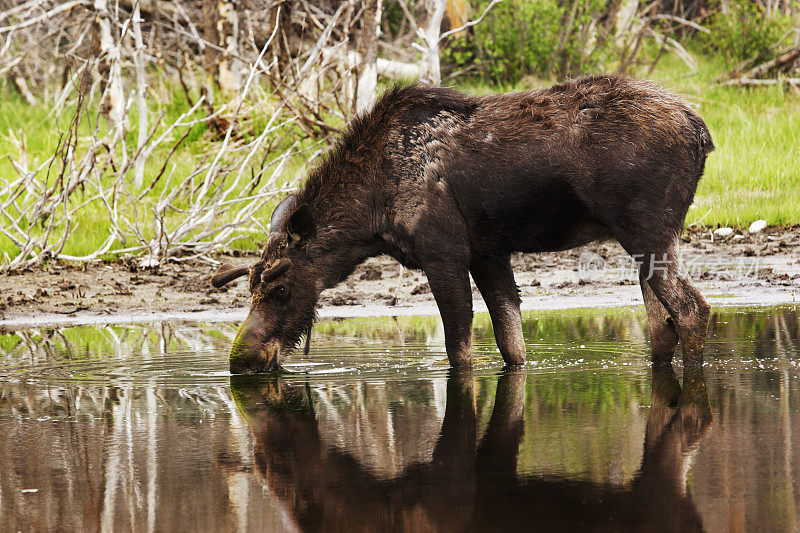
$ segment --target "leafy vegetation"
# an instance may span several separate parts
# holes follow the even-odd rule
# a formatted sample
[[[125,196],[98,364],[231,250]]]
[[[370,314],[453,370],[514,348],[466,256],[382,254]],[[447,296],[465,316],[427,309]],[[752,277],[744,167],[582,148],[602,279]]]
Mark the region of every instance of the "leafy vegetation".
[[[734,0],[727,3],[727,10],[718,9],[710,18],[706,25],[711,32],[698,35],[698,42],[706,52],[720,56],[726,60],[739,61],[750,59],[790,36],[793,22],[790,16],[778,12],[768,18],[764,16],[762,5],[748,0]]]
[[[491,85],[504,86],[517,84],[526,77],[557,78],[596,70],[611,58],[612,47],[606,33],[590,39],[590,33],[597,31],[598,16],[608,9],[611,3],[605,0],[577,0],[573,2],[561,2],[554,0],[531,2],[523,0],[508,0],[493,9],[472,34],[456,38],[443,52],[443,61],[451,71],[466,71],[466,74]],[[484,0],[476,5],[476,10],[484,9],[490,2]]]

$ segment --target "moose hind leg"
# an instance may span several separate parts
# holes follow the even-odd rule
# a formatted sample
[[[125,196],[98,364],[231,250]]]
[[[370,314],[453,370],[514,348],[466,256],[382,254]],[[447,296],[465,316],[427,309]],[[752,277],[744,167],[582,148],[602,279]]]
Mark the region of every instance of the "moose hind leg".
[[[678,271],[677,256],[677,242],[665,252],[638,254],[642,261],[640,271],[657,298],[664,306],[671,317],[681,343],[684,367],[700,367],[702,361],[710,315],[710,307],[698,290]]]
[[[489,310],[497,344],[505,363],[510,366],[521,365],[525,363],[526,353],[521,321],[520,300],[510,264],[510,257],[498,258],[474,258],[470,266],[470,272]]]
[[[652,362],[670,364],[679,340],[677,331],[668,311],[655,295],[644,275],[640,271],[640,283],[648,319],[648,324]]]

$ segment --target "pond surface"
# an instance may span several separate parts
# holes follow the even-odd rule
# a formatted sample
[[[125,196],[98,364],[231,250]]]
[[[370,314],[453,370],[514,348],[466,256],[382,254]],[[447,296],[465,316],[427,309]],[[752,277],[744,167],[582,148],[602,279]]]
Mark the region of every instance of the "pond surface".
[[[654,369],[648,364],[645,314],[640,310],[582,310],[526,313],[525,326],[529,363],[524,371],[502,373],[488,316],[476,316],[477,365],[472,372],[448,372],[440,322],[436,317],[381,318],[328,321],[316,325],[310,356],[298,354],[287,361],[287,374],[265,377],[229,377],[226,353],[235,332],[234,325],[177,323],[25,330],[0,333],[0,528],[4,530],[214,531],[393,530],[702,530],[797,530],[800,525],[800,319],[795,307],[750,310],[722,309],[714,315],[704,371],[683,375],[682,369]]]

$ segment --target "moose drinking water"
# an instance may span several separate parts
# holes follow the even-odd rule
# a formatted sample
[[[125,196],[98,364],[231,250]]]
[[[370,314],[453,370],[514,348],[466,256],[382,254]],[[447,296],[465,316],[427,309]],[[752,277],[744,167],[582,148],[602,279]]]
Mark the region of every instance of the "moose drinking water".
[[[383,253],[426,274],[443,321],[448,359],[453,367],[470,366],[473,312],[470,273],[488,307],[499,350],[507,366],[525,363],[519,298],[510,264],[510,253],[566,250],[599,239],[615,238],[637,261],[648,319],[653,361],[669,362],[680,340],[685,366],[701,365],[710,310],[704,298],[677,269],[678,240],[713,143],[704,121],[679,97],[650,82],[619,76],[590,76],[536,91],[474,97],[449,89],[415,84],[387,91],[368,112],[353,119],[321,164],[311,171],[302,190],[285,198],[273,212],[269,239],[259,260],[250,267],[221,267],[212,280],[217,287],[248,274],[252,299],[249,315],[237,333],[229,360],[233,373],[261,372],[278,368],[281,360],[311,329],[320,292],[343,281],[363,260]]]

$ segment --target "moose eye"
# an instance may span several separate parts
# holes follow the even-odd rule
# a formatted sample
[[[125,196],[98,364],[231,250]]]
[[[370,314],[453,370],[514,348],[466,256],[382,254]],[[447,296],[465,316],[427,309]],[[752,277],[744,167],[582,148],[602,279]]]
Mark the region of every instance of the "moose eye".
[[[277,297],[282,299],[288,296],[288,290],[286,286],[284,285],[279,285],[274,289],[274,293]]]

